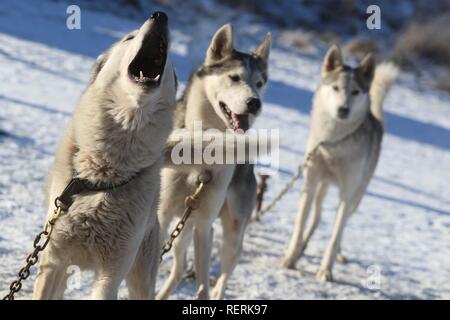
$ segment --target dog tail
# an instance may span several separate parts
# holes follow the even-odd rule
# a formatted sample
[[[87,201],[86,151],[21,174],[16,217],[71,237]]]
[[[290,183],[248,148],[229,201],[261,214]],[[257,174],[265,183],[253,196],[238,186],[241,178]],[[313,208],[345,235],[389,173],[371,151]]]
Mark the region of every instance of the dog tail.
[[[377,66],[375,72],[374,78],[370,89],[371,111],[375,118],[379,120],[382,124],[384,122],[383,107],[383,103],[386,96],[391,87],[394,83],[398,77],[399,71],[398,67],[392,62],[384,62]]]

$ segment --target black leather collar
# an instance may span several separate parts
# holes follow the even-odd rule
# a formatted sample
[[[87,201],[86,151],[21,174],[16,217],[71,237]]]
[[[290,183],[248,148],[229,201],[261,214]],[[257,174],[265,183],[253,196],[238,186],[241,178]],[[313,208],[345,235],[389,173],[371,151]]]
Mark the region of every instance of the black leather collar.
[[[75,177],[70,180],[70,181],[59,197],[55,198],[55,206],[60,207],[64,210],[68,210],[73,203],[73,196],[80,194],[84,192],[98,192],[112,190],[123,186],[129,183],[135,176],[128,179],[115,184],[102,182],[93,183],[87,179]]]

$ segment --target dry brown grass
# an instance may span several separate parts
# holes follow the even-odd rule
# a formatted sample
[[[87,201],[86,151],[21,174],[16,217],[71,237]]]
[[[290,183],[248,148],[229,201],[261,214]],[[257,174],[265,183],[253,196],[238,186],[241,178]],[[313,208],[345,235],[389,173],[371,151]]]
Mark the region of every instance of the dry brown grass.
[[[351,40],[344,46],[344,50],[347,54],[353,56],[359,60],[363,59],[368,53],[376,54],[374,55],[377,56],[380,49],[378,44],[375,39],[371,38],[360,38],[358,37]]]
[[[443,65],[450,65],[450,14],[446,14],[427,21],[423,23],[415,22],[409,25],[400,35],[397,42],[395,50],[396,56],[403,62],[407,63],[415,58],[424,58],[436,63]]]
[[[152,5],[154,3],[163,6],[167,6],[171,4],[172,2],[172,0],[143,0],[145,1],[139,0],[120,0],[121,3],[127,5],[138,8],[144,8],[144,7]]]
[[[280,33],[280,37],[279,41],[286,46],[290,47],[294,47],[307,52],[314,52],[314,47],[311,38],[314,36],[310,33],[307,33],[300,30],[285,30]]]
[[[436,84],[436,88],[440,90],[450,92],[450,67],[444,67],[441,73],[438,77]]]

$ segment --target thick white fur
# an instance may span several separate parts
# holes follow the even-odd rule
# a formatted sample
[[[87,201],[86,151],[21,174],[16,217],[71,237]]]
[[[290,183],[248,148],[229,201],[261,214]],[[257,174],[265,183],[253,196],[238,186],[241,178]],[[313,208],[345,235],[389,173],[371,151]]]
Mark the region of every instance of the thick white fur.
[[[147,92],[128,77],[128,66],[139,49],[144,35],[150,27],[149,19],[138,31],[134,32],[135,38],[127,41],[120,41],[97,60],[90,84],[80,99],[72,120],[67,126],[48,179],[47,196],[48,216],[52,215],[54,199],[61,193],[76,171],[80,177],[96,182],[116,183],[135,177],[126,185],[107,192],[89,192],[75,197],[73,205],[56,221],[49,245],[43,253],[33,295],[33,299],[62,299],[66,288],[67,266],[77,265],[83,269],[95,270],[96,275],[92,299],[115,299],[121,282],[126,278],[131,299],[146,299],[154,297],[156,273],[159,260],[159,228],[156,212],[159,195],[159,184],[162,153],[165,141],[170,133],[175,102],[175,81],[172,65],[168,56],[160,86]]]
[[[304,171],[304,181],[293,235],[282,264],[288,268],[294,268],[297,261],[302,255],[320,220],[323,201],[330,183],[335,183],[339,190],[339,204],[334,228],[316,278],[321,281],[328,281],[332,279],[332,267],[335,260],[344,261],[341,251],[341,241],[345,224],[349,217],[357,208],[373,175],[379,156],[383,131],[382,124],[382,102],[395,78],[395,67],[384,64],[378,67],[374,77],[375,64],[370,57],[363,60],[360,66],[350,71],[344,68],[340,49],[334,46],[328,52],[323,65],[322,82],[314,96],[310,130],[307,147],[307,155],[320,143],[326,143],[321,145]],[[350,109],[349,115],[344,119],[338,117],[338,106],[344,106]],[[312,219],[306,228],[309,211],[313,212]]]
[[[399,70],[397,66],[390,62],[386,62],[378,65],[375,71],[374,77],[370,91],[371,105],[371,111],[375,118],[376,118],[383,123],[384,121],[383,103],[385,98],[389,90],[396,80],[399,74]]]
[[[157,295],[157,299],[167,299],[181,280],[186,268],[186,250],[193,240],[195,256],[194,260],[198,299],[206,299],[210,298],[209,278],[213,231],[212,226],[215,220],[220,216],[224,230],[223,247],[221,263],[221,273],[212,292],[212,299],[223,299],[227,281],[237,263],[242,247],[244,232],[254,207],[256,184],[253,173],[253,169],[233,164],[227,165],[202,165],[195,166],[170,166],[162,170],[161,206],[158,213],[162,231],[166,233],[173,218],[179,219],[184,209],[184,198],[195,189],[198,175],[206,170],[211,174],[212,180],[207,184],[199,202],[199,208],[193,212],[180,236],[175,240],[173,248],[174,263],[170,274]],[[250,97],[261,97],[264,88],[255,89],[255,84],[262,77],[259,72],[251,73],[247,67],[240,67],[224,73],[201,77],[194,77],[187,89],[189,93],[185,102],[180,102],[185,110],[183,122],[187,130],[193,132],[195,121],[202,121],[203,130],[213,128],[224,132],[229,126],[218,105],[221,98],[234,111],[238,113],[244,112],[244,102]],[[204,65],[208,66],[229,56],[233,50],[231,25],[226,25],[217,31],[208,50]],[[254,53],[267,63],[270,47],[270,37],[268,36]],[[231,81],[228,75],[239,74],[242,80],[239,85],[226,85]],[[236,175],[244,181],[233,183],[237,170],[243,170]]]

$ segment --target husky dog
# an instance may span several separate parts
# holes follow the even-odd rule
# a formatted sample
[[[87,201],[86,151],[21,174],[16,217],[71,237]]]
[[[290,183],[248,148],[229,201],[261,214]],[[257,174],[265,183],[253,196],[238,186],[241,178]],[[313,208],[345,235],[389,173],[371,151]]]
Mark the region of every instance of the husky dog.
[[[288,250],[283,262],[284,267],[293,268],[305,249],[308,242],[317,226],[320,219],[322,203],[330,182],[336,183],[339,189],[340,201],[335,224],[331,239],[324,255],[317,277],[321,281],[332,281],[332,265],[336,258],[340,261],[344,261],[341,251],[341,242],[344,226],[348,218],[358,207],[376,167],[379,156],[383,132],[383,112],[382,107],[385,96],[396,78],[398,68],[387,62],[376,67],[372,54],[367,55],[355,69],[344,64],[340,48],[333,45],[327,53],[322,66],[322,77],[320,85],[314,95],[309,138],[307,144],[307,155],[315,149],[311,159],[306,165],[304,175],[305,181],[301,196],[295,228]],[[311,206],[313,211],[312,220],[305,232],[305,225]]]
[[[174,263],[169,277],[157,295],[157,299],[166,299],[181,280],[186,267],[186,251],[193,238],[195,255],[195,267],[197,287],[197,299],[209,299],[209,273],[213,231],[212,224],[220,214],[224,232],[220,275],[212,293],[214,299],[223,299],[226,283],[234,268],[240,255],[245,229],[255,205],[256,183],[252,164],[209,165],[186,167],[167,167],[162,170],[161,202],[158,214],[163,232],[166,232],[174,217],[180,218],[184,210],[184,198],[195,189],[198,175],[207,169],[212,178],[201,195],[198,209],[193,212],[180,235],[175,241],[173,249]],[[267,34],[264,40],[253,53],[237,52],[233,47],[232,25],[225,25],[216,32],[208,49],[204,64],[193,73],[182,98],[178,101],[175,113],[175,128],[183,128],[189,132],[194,132],[194,122],[200,121],[204,129],[247,131],[261,111],[261,100],[267,81],[267,65],[270,48],[270,34]]]
[[[49,218],[54,208],[54,199],[59,196],[74,175],[94,185],[100,184],[112,186],[103,191],[87,192],[74,196],[72,206],[57,220],[49,243],[43,254],[33,294],[33,299],[62,299],[66,287],[67,267],[73,265],[96,271],[96,278],[92,294],[93,299],[116,299],[120,282],[126,278],[130,299],[144,299],[153,298],[159,257],[159,226],[157,218],[157,206],[159,198],[161,160],[165,142],[172,128],[173,113],[176,103],[176,80],[172,64],[168,55],[168,19],[164,13],[155,12],[138,30],[127,35],[99,57],[93,68],[90,83],[81,97],[72,119],[65,131],[47,184],[47,202]]]

